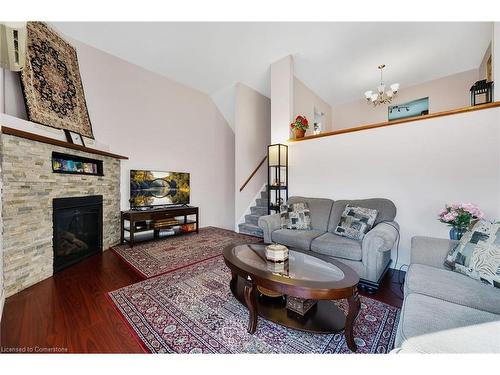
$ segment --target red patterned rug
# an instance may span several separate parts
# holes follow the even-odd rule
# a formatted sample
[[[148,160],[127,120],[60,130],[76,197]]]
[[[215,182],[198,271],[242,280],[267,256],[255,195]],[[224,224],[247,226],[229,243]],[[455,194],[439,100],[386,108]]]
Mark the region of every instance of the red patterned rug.
[[[222,256],[218,256],[120,289],[109,293],[110,299],[146,351],[154,353],[349,353],[343,333],[331,334],[313,334],[286,328],[259,318],[257,330],[253,335],[247,334],[248,310],[233,297],[229,287],[230,273],[224,263]],[[359,353],[386,353],[393,348],[396,329],[399,318],[400,309],[366,297],[361,296],[361,310],[355,323],[354,333]],[[342,300],[337,303],[345,311],[346,305]]]
[[[241,234],[232,231],[214,227],[201,228],[198,234],[194,233],[164,239],[156,241],[149,241],[142,243],[136,243],[131,249],[128,244],[113,247],[112,250],[133,269],[146,279],[155,276],[220,255],[225,247],[231,244],[237,244],[263,242],[260,238]]]

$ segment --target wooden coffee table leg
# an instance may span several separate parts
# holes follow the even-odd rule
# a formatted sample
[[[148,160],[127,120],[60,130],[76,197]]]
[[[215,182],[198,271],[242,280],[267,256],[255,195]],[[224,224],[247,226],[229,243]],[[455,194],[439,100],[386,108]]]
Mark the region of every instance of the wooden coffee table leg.
[[[244,291],[244,296],[245,302],[249,311],[249,321],[247,331],[252,334],[256,331],[257,323],[257,314],[256,291],[256,287],[254,283],[253,283],[251,279],[247,279],[245,282]]]
[[[357,290],[352,296],[347,299],[349,307],[348,314],[346,318],[345,329],[345,334],[347,345],[351,351],[355,352],[357,350],[357,346],[354,340],[353,329],[354,323],[357,316],[360,310],[361,304],[359,298]]]
[[[231,290],[236,291],[237,283],[238,276],[237,273],[232,270],[231,271],[231,277],[230,286]]]

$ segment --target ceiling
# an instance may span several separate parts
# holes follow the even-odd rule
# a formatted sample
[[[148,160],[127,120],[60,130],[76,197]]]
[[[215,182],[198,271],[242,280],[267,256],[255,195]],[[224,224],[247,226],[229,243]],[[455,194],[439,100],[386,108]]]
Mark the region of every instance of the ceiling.
[[[331,105],[363,98],[364,91],[376,88],[379,78],[377,66],[382,63],[386,63],[385,78],[386,83],[399,82],[402,90],[408,86],[478,67],[491,40],[492,24],[484,22],[394,23],[375,22],[365,23],[347,22],[317,23],[276,22],[268,23],[232,23],[102,22],[51,23],[64,34],[152,71],[212,95],[238,82],[242,82],[265,95],[270,97],[269,65],[289,54],[294,55],[295,75]]]

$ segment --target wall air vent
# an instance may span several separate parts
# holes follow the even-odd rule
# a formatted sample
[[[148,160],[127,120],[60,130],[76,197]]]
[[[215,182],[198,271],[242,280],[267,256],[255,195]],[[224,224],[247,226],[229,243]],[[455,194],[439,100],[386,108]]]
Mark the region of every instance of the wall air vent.
[[[26,36],[26,22],[5,22],[0,24],[0,67],[13,71],[21,71],[24,67],[25,64],[26,46],[27,41]]]

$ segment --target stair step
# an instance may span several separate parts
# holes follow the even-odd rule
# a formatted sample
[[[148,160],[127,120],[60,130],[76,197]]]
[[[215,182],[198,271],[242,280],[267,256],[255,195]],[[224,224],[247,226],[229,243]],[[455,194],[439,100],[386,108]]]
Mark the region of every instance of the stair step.
[[[256,199],[256,206],[259,207],[263,207],[267,208],[267,204],[268,204],[267,198],[265,199],[260,198]]]
[[[266,199],[267,201],[268,195],[267,190],[266,192],[265,190],[261,192],[261,199]]]
[[[267,207],[263,207],[253,206],[251,208],[250,206],[251,214],[253,215],[257,215],[261,216],[269,214],[268,213],[268,211]]]
[[[261,215],[255,215],[251,214],[249,215],[245,215],[245,223],[254,225],[258,225],[258,220]]]
[[[246,234],[262,238],[263,236],[263,232],[261,228],[255,225],[244,223],[238,225],[240,234],[241,233]]]

